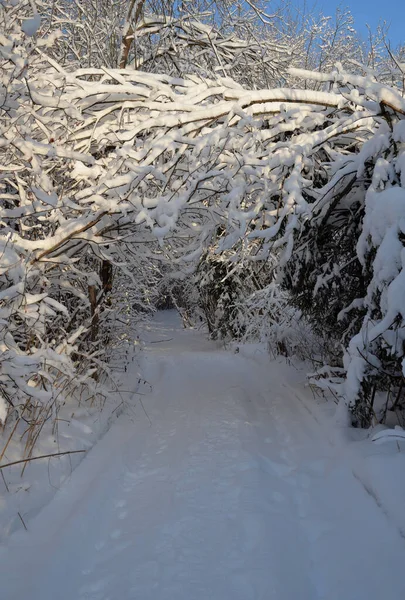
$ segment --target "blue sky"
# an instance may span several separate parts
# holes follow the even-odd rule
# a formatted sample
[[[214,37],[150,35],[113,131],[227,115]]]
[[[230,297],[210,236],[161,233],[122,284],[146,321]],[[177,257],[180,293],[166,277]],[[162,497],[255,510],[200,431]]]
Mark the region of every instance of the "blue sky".
[[[332,15],[335,11],[337,7],[349,8],[355,19],[356,29],[364,35],[367,34],[366,24],[368,23],[372,28],[376,28],[380,20],[386,20],[390,27],[390,36],[393,47],[400,43],[405,44],[405,0],[355,0],[342,2],[337,0],[319,0],[315,3],[317,9],[327,15]],[[295,4],[303,5],[301,1],[294,0]],[[307,0],[307,7],[311,6],[311,2]]]

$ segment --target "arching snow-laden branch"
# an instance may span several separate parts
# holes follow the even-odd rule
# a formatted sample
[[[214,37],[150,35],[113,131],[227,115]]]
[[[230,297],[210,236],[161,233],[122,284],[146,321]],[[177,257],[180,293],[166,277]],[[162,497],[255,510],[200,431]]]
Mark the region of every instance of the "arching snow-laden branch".
[[[400,92],[367,78],[336,72],[328,76],[295,71],[293,75],[311,77],[328,83],[329,92],[283,89],[251,92],[224,78],[202,83],[191,78],[182,80],[133,72],[97,72],[93,70],[75,74],[83,87],[96,87],[83,79],[99,77],[103,86],[97,88],[99,105],[90,96],[91,106],[68,87],[66,91],[68,99],[84,113],[92,111],[86,122],[71,136],[75,151],[86,152],[93,146],[111,160],[108,172],[78,193],[80,201],[93,197],[106,198],[125,209],[125,219],[150,225],[159,239],[175,230],[187,207],[199,208],[210,215],[192,233],[196,243],[189,245],[189,259],[195,257],[214,236],[218,222],[227,228],[217,247],[218,252],[237,249],[240,240],[252,248],[252,261],[267,260],[270,254],[278,253],[279,280],[294,291],[311,264],[313,285],[309,285],[312,295],[322,297],[321,290],[331,290],[339,279],[347,282],[345,273],[355,264],[356,276],[366,287],[373,279],[374,264],[361,272],[362,254],[356,255],[352,238],[351,251],[346,248],[342,256],[336,256],[336,247],[328,254],[316,246],[322,229],[334,236],[342,230],[341,215],[355,213],[359,232],[373,182],[374,164],[379,171],[384,160],[391,165],[389,186],[399,185],[401,174],[401,130],[405,104]],[[358,366],[361,362],[365,376],[371,375],[374,355],[363,334],[364,348],[349,346],[346,362],[349,376],[345,385],[346,397],[354,403],[364,392]],[[371,305],[364,304],[345,337],[346,344],[361,325],[362,315],[375,315],[384,305],[375,307],[369,293]],[[347,307],[339,297],[333,311],[334,319]],[[111,85],[115,95],[107,95],[104,85]],[[379,349],[387,343],[379,336],[377,344]],[[377,193],[386,181],[380,176]],[[399,326],[385,321],[382,326]],[[347,226],[353,227],[351,219],[347,217]]]

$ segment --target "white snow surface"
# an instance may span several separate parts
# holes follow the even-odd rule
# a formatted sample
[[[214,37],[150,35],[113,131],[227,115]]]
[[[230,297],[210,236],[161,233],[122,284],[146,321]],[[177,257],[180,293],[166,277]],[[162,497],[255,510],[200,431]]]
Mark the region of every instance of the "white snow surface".
[[[369,439],[353,440],[332,434],[325,405],[302,392],[303,375],[282,362],[272,362],[255,347],[235,353],[206,340],[201,332],[183,330],[178,315],[170,311],[159,313],[145,335],[144,375],[147,381],[132,398],[130,410],[120,416],[84,459],[52,500],[28,525],[28,532],[20,529],[0,549],[1,598],[5,600],[87,600],[398,600],[405,597],[405,579],[402,574],[405,556],[404,489],[402,485],[405,449],[403,442],[376,444]],[[388,492],[393,479],[397,488]],[[133,390],[139,376],[134,373]]]

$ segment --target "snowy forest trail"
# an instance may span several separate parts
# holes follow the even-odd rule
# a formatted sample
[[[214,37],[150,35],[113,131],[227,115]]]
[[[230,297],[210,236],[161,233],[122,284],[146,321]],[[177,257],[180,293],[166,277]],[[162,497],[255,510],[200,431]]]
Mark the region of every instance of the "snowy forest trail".
[[[292,390],[286,366],[222,350],[199,333],[182,329],[179,317],[170,311],[158,315],[146,336],[144,379],[141,396],[133,394],[130,415],[124,413],[89,453],[51,503],[30,524],[29,532],[19,531],[0,552],[1,599],[7,600],[83,600],[397,600],[405,597],[405,580],[401,574],[405,563],[405,539],[354,475],[338,446],[329,442],[324,430]],[[133,376],[132,386],[136,389],[138,375]]]

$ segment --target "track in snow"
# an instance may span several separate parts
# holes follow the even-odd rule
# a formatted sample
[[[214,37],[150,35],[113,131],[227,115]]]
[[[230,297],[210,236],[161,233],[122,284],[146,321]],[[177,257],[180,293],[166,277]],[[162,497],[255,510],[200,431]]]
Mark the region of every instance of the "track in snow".
[[[405,578],[401,577],[405,558],[405,541],[352,473],[348,463],[339,459],[339,451],[328,442],[321,428],[288,387],[288,368],[281,364],[257,360],[221,350],[198,333],[183,331],[177,316],[170,312],[160,313],[146,336],[145,375],[152,387],[150,394],[144,385],[142,400],[147,416],[135,395],[131,416],[123,415],[87,456],[55,498],[32,522],[28,533],[19,531],[0,555],[0,596],[5,600],[272,600],[397,600],[405,597]]]

